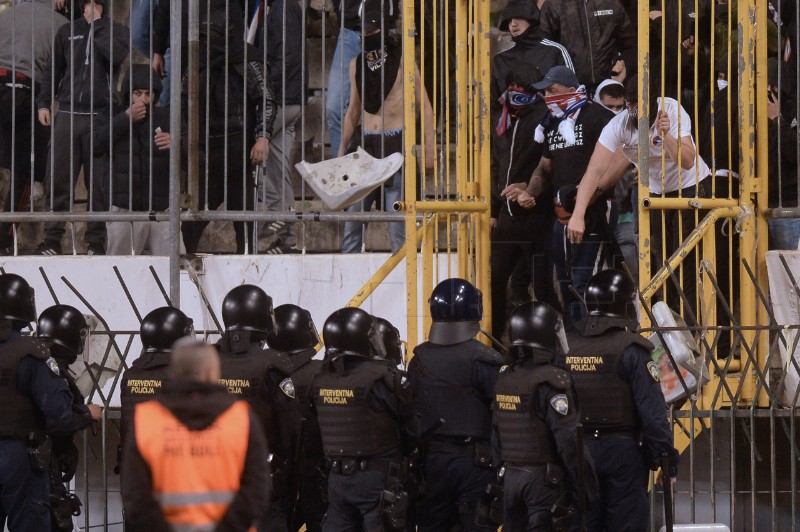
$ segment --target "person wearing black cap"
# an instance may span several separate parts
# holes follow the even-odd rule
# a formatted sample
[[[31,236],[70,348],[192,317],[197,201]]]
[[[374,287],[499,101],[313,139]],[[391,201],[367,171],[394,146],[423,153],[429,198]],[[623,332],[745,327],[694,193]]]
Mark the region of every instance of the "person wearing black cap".
[[[673,479],[677,475],[679,456],[672,443],[672,430],[659,380],[658,367],[651,357],[653,345],[634,331],[637,326],[634,302],[635,288],[631,279],[619,270],[609,269],[596,274],[587,284],[585,295],[588,316],[577,324],[577,334],[569,338],[570,352],[559,357],[559,363],[572,374],[580,405],[586,443],[594,462],[599,483],[600,501],[588,510],[587,530],[647,531],[649,517],[647,487],[647,469],[656,470],[668,459],[669,470],[663,474]]]
[[[585,315],[582,303],[571,293],[570,284],[580,293],[598,265],[611,260],[610,246],[613,235],[606,220],[606,201],[594,203],[586,219],[590,227],[582,243],[571,245],[566,236],[566,228],[572,208],[571,201],[588,165],[597,141],[606,125],[615,116],[602,106],[591,101],[584,86],[580,84],[575,73],[564,65],[549,69],[543,80],[533,85],[535,90],[544,92],[544,100],[549,110],[548,116],[537,129],[536,139],[544,144],[544,152],[525,189],[512,185],[502,191],[503,196],[523,208],[532,209],[539,203],[549,210],[555,204],[555,218],[552,224],[552,254],[569,328]]]
[[[578,497],[588,496],[592,501],[596,496],[596,479],[591,458],[579,445],[580,416],[570,373],[554,365],[555,357],[569,351],[561,317],[557,311],[544,302],[527,302],[514,309],[509,319],[510,365],[502,367],[495,391],[492,442],[494,464],[504,467],[503,529],[511,531],[564,530],[554,526],[556,522],[569,523],[574,513],[573,507],[583,508]]]
[[[476,508],[486,486],[496,478],[491,465],[491,403],[494,398],[494,388],[503,359],[497,352],[476,340],[483,314],[482,293],[465,279],[451,278],[441,282],[434,288],[429,301],[432,320],[428,341],[417,346],[408,367],[409,379],[416,394],[423,432],[436,427],[423,447],[422,473],[426,481],[422,495],[416,506],[418,530],[434,532],[449,530],[460,523],[463,530],[486,530],[475,525]]]
[[[369,154],[376,158],[383,158],[395,153],[402,153],[404,122],[402,60],[402,48],[399,42],[386,31],[391,19],[387,11],[392,4],[392,0],[371,0],[364,2],[361,23],[363,33],[363,52],[353,59],[349,64],[350,98],[343,124],[341,142],[338,149],[338,156],[344,156],[360,122],[362,134],[354,140]],[[369,211],[374,203],[385,210],[390,210],[393,204],[403,198],[403,174],[399,171],[379,188],[373,191],[362,201],[348,208],[349,212]],[[420,79],[419,71],[415,64],[416,97],[425,128],[423,138],[425,150],[425,170],[432,170],[435,161],[436,145],[432,107]],[[342,253],[356,253],[362,251],[365,222],[344,222],[342,245]],[[405,244],[405,227],[403,222],[390,222],[388,230],[392,254],[396,252]]]
[[[93,132],[94,157],[111,157],[112,165],[110,182],[112,187],[111,210],[115,212],[134,211],[154,212],[167,210],[169,203],[169,180],[164,177],[169,175],[170,123],[170,113],[168,108],[156,106],[162,86],[161,80],[147,64],[133,64],[127,73],[121,87],[121,97],[124,103],[116,109],[116,113],[110,121],[107,115],[99,117],[97,126]],[[166,255],[170,253],[168,222],[149,221],[145,222],[107,222],[107,254],[112,255]]]
[[[492,135],[492,159],[491,170],[492,182],[491,213],[493,230],[491,236],[492,306],[492,335],[498,339],[502,336],[505,326],[507,307],[506,295],[508,282],[517,267],[522,268],[523,275],[512,280],[513,299],[525,301],[530,299],[527,287],[532,280],[536,298],[557,307],[558,303],[552,281],[553,266],[550,248],[552,221],[552,210],[546,201],[526,209],[502,193],[510,188],[525,188],[532,172],[538,164],[542,151],[541,144],[533,142],[535,129],[547,113],[547,108],[533,87],[551,67],[562,65],[572,68],[572,59],[562,46],[539,36],[539,9],[532,0],[512,0],[503,12],[500,29],[510,32],[515,43],[513,47],[493,57],[492,80],[492,119],[496,126],[496,135]]]
[[[93,159],[92,139],[88,136],[100,116],[106,115],[115,98],[113,81],[122,63],[128,55],[129,31],[126,26],[112,22],[106,0],[84,0],[83,17],[60,27],[55,36],[51,62],[44,71],[37,100],[39,122],[45,126],[51,125],[51,107],[58,101],[58,111],[53,120],[52,137],[45,178],[48,202],[47,210],[64,211],[72,208],[75,186],[80,176],[84,178],[91,202],[88,210],[103,211],[107,209],[104,182],[106,178],[103,164]],[[37,246],[35,254],[57,255],[62,253],[61,242],[65,229],[65,222],[47,222],[45,226],[44,240]],[[105,254],[106,229],[104,222],[89,222],[85,237],[89,254]]]

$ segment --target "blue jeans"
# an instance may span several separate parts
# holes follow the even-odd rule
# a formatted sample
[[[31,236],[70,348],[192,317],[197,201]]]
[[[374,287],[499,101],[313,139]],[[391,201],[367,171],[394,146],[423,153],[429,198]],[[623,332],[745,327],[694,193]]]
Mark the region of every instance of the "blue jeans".
[[[800,219],[768,219],[769,237],[769,249],[780,250],[794,250],[798,249],[798,243],[800,240]]]
[[[564,314],[571,326],[586,317],[586,310],[581,302],[569,288],[571,284],[583,298],[586,285],[593,275],[603,269],[605,264],[613,264],[612,250],[608,243],[604,243],[600,233],[595,231],[589,232],[589,227],[581,244],[571,244],[566,234],[567,227],[556,220],[554,224],[553,237],[553,258],[562,298],[564,303]],[[609,231],[612,236],[616,228],[616,205],[612,203],[612,211],[610,215]]]
[[[150,21],[151,12],[158,4],[158,0],[132,0],[131,5],[130,26],[131,30],[132,46],[149,58],[150,56],[150,44],[151,40]]]
[[[403,179],[402,172],[398,171],[392,178],[393,182],[390,186],[379,187],[373,191],[361,202],[347,208],[346,212],[368,212],[374,203],[380,208],[381,192],[383,188],[384,210],[390,210],[394,203],[403,199]],[[363,233],[367,222],[345,222],[343,232],[342,253],[358,253],[362,251]],[[396,252],[405,244],[405,227],[404,222],[389,222],[388,231],[392,254]]]
[[[331,151],[334,157],[338,154],[341,138],[342,119],[349,103],[350,90],[349,69],[350,61],[361,53],[361,36],[359,32],[342,27],[334,53],[327,85],[326,114],[326,120],[329,132]]]

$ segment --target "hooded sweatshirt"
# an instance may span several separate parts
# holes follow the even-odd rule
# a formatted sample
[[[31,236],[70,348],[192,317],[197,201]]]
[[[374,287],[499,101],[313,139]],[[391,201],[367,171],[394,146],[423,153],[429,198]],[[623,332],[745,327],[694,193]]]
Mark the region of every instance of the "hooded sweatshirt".
[[[129,31],[126,26],[112,22],[108,16],[105,8],[101,17],[90,24],[83,16],[71,23],[61,26],[55,36],[51,62],[43,73],[41,88],[37,98],[38,108],[50,108],[56,96],[62,111],[80,113],[94,113],[107,108],[112,104],[114,91],[114,82],[118,68],[128,55]]]
[[[16,6],[0,13],[0,69],[15,70],[38,83],[42,80],[43,73],[50,61],[53,43],[51,25],[57,30],[69,21],[65,17],[53,11],[53,4],[51,0],[20,0]]]

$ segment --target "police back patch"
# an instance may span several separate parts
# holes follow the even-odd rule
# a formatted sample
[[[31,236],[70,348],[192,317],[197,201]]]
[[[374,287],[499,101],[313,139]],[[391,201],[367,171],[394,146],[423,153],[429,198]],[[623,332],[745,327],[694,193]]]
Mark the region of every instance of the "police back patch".
[[[60,370],[57,363],[53,357],[49,357],[45,361],[50,370],[56,375],[60,375]]]
[[[566,416],[568,414],[569,408],[568,398],[567,398],[566,394],[555,394],[550,400],[550,404],[553,409],[562,416]]]
[[[285,378],[280,382],[279,386],[285,395],[293,399],[295,398],[295,388],[293,382],[290,378]]]
[[[658,368],[657,364],[653,361],[649,361],[647,364],[647,369],[649,373],[652,378],[656,383],[660,382]]]

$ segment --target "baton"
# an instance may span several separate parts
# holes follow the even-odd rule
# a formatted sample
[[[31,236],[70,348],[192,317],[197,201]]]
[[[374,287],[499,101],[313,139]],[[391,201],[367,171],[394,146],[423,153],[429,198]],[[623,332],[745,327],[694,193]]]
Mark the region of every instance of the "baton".
[[[662,482],[664,506],[665,528],[666,532],[673,532],[672,496],[672,486],[670,474],[670,460],[668,452],[664,451],[661,456],[662,460]]]

